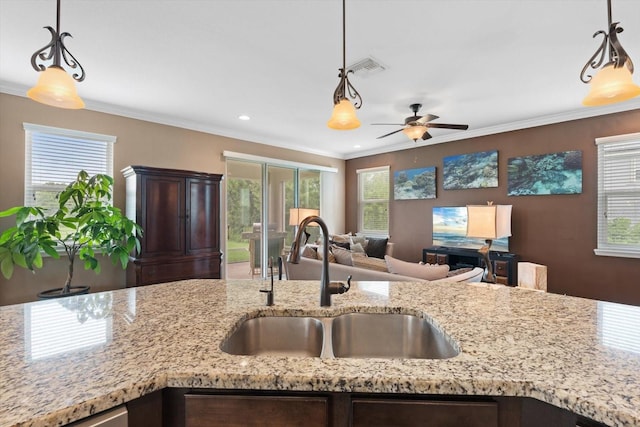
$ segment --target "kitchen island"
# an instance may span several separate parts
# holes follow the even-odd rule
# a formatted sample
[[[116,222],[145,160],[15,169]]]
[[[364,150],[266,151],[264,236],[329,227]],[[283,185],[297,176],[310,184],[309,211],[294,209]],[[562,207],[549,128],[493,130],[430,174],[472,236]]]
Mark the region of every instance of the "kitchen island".
[[[368,282],[353,283],[349,293],[332,296],[332,307],[319,307],[319,282],[275,281],[275,305],[267,308],[259,281],[188,280],[56,300],[0,307],[0,426],[38,426],[63,425],[166,388],[398,394],[419,395],[504,396],[529,397],[612,426],[640,426],[640,338],[637,327],[640,317],[640,307],[636,307],[487,284],[444,283]],[[451,336],[461,353],[449,359],[373,359],[230,355],[220,350],[220,344],[243,319],[271,315],[330,317],[355,311],[379,313],[396,312],[421,315]]]

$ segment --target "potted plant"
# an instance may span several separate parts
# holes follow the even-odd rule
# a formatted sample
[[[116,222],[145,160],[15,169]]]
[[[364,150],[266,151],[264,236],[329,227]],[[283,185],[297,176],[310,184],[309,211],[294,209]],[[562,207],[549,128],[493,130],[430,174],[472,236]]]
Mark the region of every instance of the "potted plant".
[[[39,297],[48,298],[88,292],[88,287],[71,287],[76,257],[83,261],[85,268],[100,273],[100,267],[96,253],[100,252],[111,259],[114,264],[119,262],[124,270],[128,263],[130,254],[135,247],[138,251],[140,244],[138,237],[142,232],[141,227],[121,213],[119,209],[109,204],[112,194],[113,178],[107,175],[99,174],[90,177],[85,170],[79,172],[78,177],[56,196],[57,207],[53,213],[47,213],[42,207],[16,207],[0,212],[0,218],[15,215],[16,225],[0,233],[0,269],[4,277],[8,279],[12,276],[15,265],[34,271],[43,265],[43,252],[54,258],[59,258],[63,249],[68,261],[68,273],[64,287],[40,293]]]

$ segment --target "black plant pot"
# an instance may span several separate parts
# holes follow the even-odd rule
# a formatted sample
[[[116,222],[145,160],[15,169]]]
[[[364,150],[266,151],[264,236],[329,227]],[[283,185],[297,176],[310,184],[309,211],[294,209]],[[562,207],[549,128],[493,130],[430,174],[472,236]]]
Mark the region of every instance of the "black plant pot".
[[[37,294],[38,299],[42,300],[60,298],[71,296],[84,294],[88,294],[90,287],[86,286],[70,286],[70,292],[66,293],[62,293],[63,288],[57,288],[44,291]]]

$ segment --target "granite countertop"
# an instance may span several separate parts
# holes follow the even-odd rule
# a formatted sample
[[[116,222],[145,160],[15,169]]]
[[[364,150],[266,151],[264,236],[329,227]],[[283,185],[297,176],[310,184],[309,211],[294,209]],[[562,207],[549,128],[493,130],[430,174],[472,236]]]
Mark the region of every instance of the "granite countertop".
[[[282,390],[529,396],[613,426],[640,426],[640,307],[622,305],[494,285],[357,282],[347,294],[332,296],[333,307],[320,308],[318,282],[275,282],[275,306],[266,308],[259,281],[190,280],[56,300],[0,307],[0,426],[40,426],[59,425],[86,417],[164,387]],[[423,314],[449,334],[461,349],[460,356],[439,360],[405,359],[330,359],[307,357],[233,356],[219,350],[220,343],[243,318],[272,314],[331,316],[349,311],[380,312],[396,311]]]

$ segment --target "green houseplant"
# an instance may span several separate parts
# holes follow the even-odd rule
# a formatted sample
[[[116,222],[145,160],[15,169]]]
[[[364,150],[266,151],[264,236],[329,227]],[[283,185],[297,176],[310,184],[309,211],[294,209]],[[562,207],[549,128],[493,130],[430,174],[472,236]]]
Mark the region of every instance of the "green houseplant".
[[[114,264],[119,262],[124,270],[128,263],[130,254],[134,248],[141,249],[138,237],[142,232],[141,227],[121,213],[119,209],[110,205],[112,194],[113,178],[103,174],[91,176],[84,170],[79,172],[77,179],[56,195],[56,209],[51,213],[46,213],[42,207],[14,207],[0,212],[0,218],[15,215],[16,225],[0,233],[0,270],[5,278],[10,279],[16,265],[33,271],[43,265],[43,252],[54,258],[59,258],[63,249],[68,261],[68,273],[64,287],[43,293],[39,296],[65,296],[72,292],[72,281],[76,257],[84,262],[85,268],[100,273],[100,265],[95,253],[99,252],[110,258]],[[80,292],[88,291],[87,287],[76,290]]]

